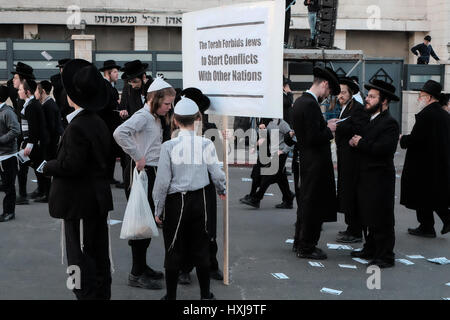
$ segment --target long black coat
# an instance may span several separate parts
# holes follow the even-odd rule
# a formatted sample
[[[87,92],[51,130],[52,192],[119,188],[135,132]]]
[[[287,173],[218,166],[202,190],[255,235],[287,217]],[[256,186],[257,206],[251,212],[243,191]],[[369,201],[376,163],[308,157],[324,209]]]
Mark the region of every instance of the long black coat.
[[[362,137],[356,149],[360,158],[360,162],[356,190],[358,209],[361,219],[363,225],[369,227],[385,227],[394,225],[395,174],[394,157],[398,142],[399,136],[399,126],[397,122],[390,114],[388,109],[378,115],[374,120],[370,121],[362,131]]]
[[[112,195],[107,174],[107,157],[110,153],[110,147],[109,131],[104,122],[94,113],[84,110],[79,113],[71,122],[66,129],[59,145],[57,159],[49,161],[44,168],[44,174],[53,177],[49,198],[49,212],[52,217],[64,219],[80,219],[104,217],[113,208]],[[92,213],[98,213],[98,217],[93,217]]]
[[[125,83],[122,93],[119,109],[120,110],[127,110],[129,117],[131,117],[135,112],[139,110],[144,106],[144,102],[142,101],[141,94],[142,89],[134,89],[127,83]]]
[[[401,196],[400,203],[411,209],[437,209],[448,208],[450,204],[450,117],[448,113],[442,109],[439,103],[433,103],[425,108],[416,115],[416,122],[412,130],[410,135],[403,135],[400,143],[401,147],[407,150],[401,181]]]
[[[338,211],[348,213],[354,212],[355,208],[355,199],[356,177],[358,165],[358,159],[356,150],[349,145],[349,140],[356,134],[361,135],[363,129],[369,121],[369,114],[364,110],[364,106],[354,99],[347,105],[347,106],[339,119],[349,118],[342,122],[338,123],[335,135],[337,150],[338,181],[337,185],[338,207]]]
[[[50,78],[50,80],[53,86],[53,93],[55,100],[55,101],[58,106],[60,110],[61,115],[64,129],[68,124],[66,118],[67,115],[74,111],[74,109],[73,108],[69,106],[67,99],[67,94],[62,84],[61,73],[54,75]]]
[[[337,203],[334,172],[331,153],[330,142],[334,136],[327,126],[322,114],[318,103],[312,95],[308,93],[304,93],[301,97],[296,100],[294,104],[293,119],[294,129],[297,139],[297,145],[300,155],[300,198],[302,213],[307,220],[321,222],[332,222],[337,220]]]
[[[47,160],[56,158],[57,147],[60,137],[64,131],[59,108],[54,100],[50,98],[42,104],[42,108],[46,121],[47,129],[49,136],[49,140],[47,152]]]

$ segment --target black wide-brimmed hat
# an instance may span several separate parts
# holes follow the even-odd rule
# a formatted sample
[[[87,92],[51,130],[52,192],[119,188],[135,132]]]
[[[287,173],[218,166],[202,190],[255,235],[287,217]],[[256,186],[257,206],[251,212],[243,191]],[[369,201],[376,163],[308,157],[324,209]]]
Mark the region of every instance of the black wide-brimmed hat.
[[[9,91],[7,86],[1,85],[0,88],[0,103],[2,103],[6,101],[8,99],[9,95]]]
[[[73,59],[65,65],[62,74],[62,81],[67,94],[73,102],[84,109],[92,111],[98,111],[104,108],[109,102],[110,97],[108,83],[101,75],[96,67],[91,63],[82,59]]]
[[[121,78],[124,80],[129,80],[138,77],[143,74],[145,73],[148,68],[149,65],[147,63],[143,63],[139,60],[135,60],[130,62],[125,63],[124,67],[121,68],[120,71],[124,72]]]
[[[335,96],[339,94],[340,92],[340,87],[337,74],[330,68],[326,67],[314,67],[313,69],[313,73],[314,77],[316,77],[324,79],[328,81],[331,92],[331,94]]]
[[[184,96],[194,101],[198,106],[200,112],[203,113],[210,107],[210,100],[207,96],[202,93],[202,91],[197,88],[193,87],[189,87],[181,91],[180,96],[180,97]]]
[[[347,85],[352,92],[353,94],[357,94],[360,90],[358,85],[350,78],[346,77],[340,77],[339,79],[339,83],[345,85]]]
[[[423,88],[418,90],[419,91],[425,92],[429,94],[434,97],[434,98],[439,99],[441,94],[442,89],[442,85],[439,83],[433,80],[429,80],[424,84]]]
[[[71,60],[73,59],[67,58],[64,59],[62,59],[58,60],[58,65],[55,67],[60,68],[64,68],[65,64],[66,64]]]
[[[30,66],[24,63],[20,62],[18,62],[17,65],[13,65],[16,67],[15,71],[11,72],[13,74],[17,74],[21,76],[26,79],[30,79],[34,81],[35,77],[33,73],[33,68]]]
[[[395,93],[396,90],[394,86],[382,80],[376,79],[373,80],[373,81],[368,84],[365,85],[365,88],[368,90],[374,89],[379,91],[386,95],[390,100],[395,101],[400,101],[400,99]]]
[[[105,62],[104,60],[103,67],[98,69],[100,70],[98,71],[102,72],[108,70],[115,69],[113,68],[120,70],[121,68],[121,66],[117,65],[116,61],[112,60],[106,60]]]

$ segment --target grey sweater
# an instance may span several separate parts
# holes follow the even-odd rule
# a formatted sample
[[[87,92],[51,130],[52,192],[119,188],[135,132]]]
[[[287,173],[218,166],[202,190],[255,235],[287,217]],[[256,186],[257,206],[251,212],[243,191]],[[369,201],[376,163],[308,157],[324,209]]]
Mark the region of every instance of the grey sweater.
[[[21,131],[19,122],[13,108],[9,105],[0,103],[0,156],[9,155],[17,152],[17,139],[19,136]]]
[[[275,154],[279,150],[286,154],[293,150],[294,146],[288,147],[290,146],[287,146],[284,140],[284,135],[292,130],[287,122],[282,119],[275,119],[270,122],[267,127],[267,130],[269,130],[269,132],[273,130],[278,130],[279,137],[278,144],[275,144],[275,143],[271,141],[271,155]]]

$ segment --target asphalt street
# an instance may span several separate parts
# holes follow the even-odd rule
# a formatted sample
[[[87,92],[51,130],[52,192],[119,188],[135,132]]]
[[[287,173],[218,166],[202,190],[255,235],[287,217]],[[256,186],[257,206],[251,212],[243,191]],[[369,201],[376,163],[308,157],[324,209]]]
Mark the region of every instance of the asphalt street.
[[[230,286],[225,286],[221,281],[211,280],[211,290],[219,300],[247,300],[368,299],[430,299],[439,300],[450,295],[450,265],[440,265],[429,262],[427,258],[444,257],[450,258],[450,235],[439,235],[443,224],[436,215],[436,230],[439,236],[434,239],[418,238],[407,234],[407,227],[417,227],[415,213],[399,205],[400,176],[405,152],[397,151],[396,160],[398,177],[396,181],[396,258],[410,260],[414,265],[407,265],[397,262],[395,267],[381,271],[381,289],[371,289],[367,288],[367,281],[371,274],[366,273],[366,265],[352,260],[349,250],[329,250],[326,243],[335,244],[337,232],[345,229],[343,214],[338,214],[338,222],[324,224],[319,246],[328,254],[328,260],[321,261],[324,267],[312,267],[307,260],[297,258],[286,241],[293,238],[296,208],[289,210],[275,209],[275,205],[281,202],[281,193],[276,185],[271,186],[262,202],[259,210],[240,204],[238,199],[249,192],[251,182],[244,182],[241,178],[250,178],[250,167],[230,167],[229,222],[229,256]],[[74,294],[66,288],[66,264],[61,264],[61,221],[49,217],[47,204],[31,204],[16,207],[16,220],[0,224],[0,299],[51,299],[74,300]],[[131,251],[126,241],[119,238],[121,224],[111,225],[111,239],[114,268],[111,299],[158,300],[165,294],[165,290],[144,290],[127,286],[127,279],[131,266]],[[162,271],[164,255],[162,236],[152,240],[147,258],[150,266]],[[110,219],[122,220],[126,205],[124,190],[113,187],[114,209]],[[178,287],[178,299],[199,299],[200,295],[196,276],[194,271],[191,285]],[[218,241],[219,247],[218,260],[222,262],[222,207],[219,203],[218,214]],[[35,178],[30,169],[28,191],[32,192],[36,186]],[[323,287],[343,291],[339,296],[320,292]],[[289,279],[277,279],[271,273],[283,273]],[[421,255],[427,259],[410,259],[405,255]],[[357,269],[340,268],[339,264],[355,265]],[[359,248],[363,244],[355,244],[352,248]],[[120,176],[117,164],[116,179]],[[292,191],[294,182],[290,182]]]

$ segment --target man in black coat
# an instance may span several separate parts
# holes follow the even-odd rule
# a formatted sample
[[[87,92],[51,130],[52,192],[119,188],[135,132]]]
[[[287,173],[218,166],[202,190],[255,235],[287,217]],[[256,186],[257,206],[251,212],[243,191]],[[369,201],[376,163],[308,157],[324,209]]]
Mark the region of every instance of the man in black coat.
[[[119,100],[120,102],[119,94],[115,86],[119,76],[119,70],[121,67],[113,60],[105,60],[103,67],[98,70],[103,73],[104,78],[109,85],[110,93],[111,97],[110,97],[108,106],[98,112],[98,114],[106,123],[110,131],[111,135],[112,153],[109,160],[109,170],[108,175],[110,179],[110,183],[120,186],[120,182],[114,179],[114,175],[115,165],[117,157],[124,157],[123,149],[118,146],[113,137],[113,133],[115,130],[122,122],[119,114]],[[122,170],[126,169],[122,166]]]
[[[355,150],[350,146],[348,142],[355,134],[360,135],[364,127],[369,121],[368,113],[364,110],[364,106],[355,100],[353,96],[359,92],[359,87],[352,79],[343,77],[339,79],[341,91],[338,97],[339,102],[342,108],[336,130],[335,138],[337,150],[338,181],[337,185],[338,207],[338,211],[345,213],[345,221],[347,225],[347,230],[340,232],[336,241],[343,243],[353,243],[362,242],[362,227],[356,211],[356,198],[355,200],[357,167],[358,158]]]
[[[292,122],[292,118],[293,94],[290,87],[291,81],[287,78],[284,77],[283,80],[283,120],[285,120],[289,125],[292,129],[293,124]]]
[[[45,80],[39,83],[36,91],[35,96],[41,103],[47,126],[47,130],[49,135],[49,141],[45,160],[51,160],[56,158],[57,152],[57,146],[59,142],[61,136],[64,130],[60,111],[54,99],[50,95],[52,89],[52,85],[49,81]]]
[[[315,67],[313,70],[314,74],[314,81],[311,88],[295,101],[293,115],[294,130],[297,138],[297,148],[300,154],[300,192],[296,195],[299,197],[300,207],[297,212],[297,217],[294,247],[297,251],[297,257],[312,259],[326,259],[327,255],[316,246],[320,237],[322,222],[333,222],[337,220],[337,204],[334,172],[331,154],[330,142],[333,138],[333,133],[336,129],[336,118],[326,123],[320,109],[319,102],[331,94],[336,95],[340,94],[340,87],[336,73],[332,69]]]
[[[65,64],[66,64],[72,59],[66,58],[64,59],[58,60],[58,65],[55,67],[59,68],[60,73],[51,76],[50,80],[54,90],[53,94],[55,98],[56,103],[60,110],[61,115],[64,129],[68,125],[66,117],[69,113],[73,112],[73,108],[68,105],[67,98],[67,94],[62,82],[61,74],[64,68]]]
[[[357,211],[360,216],[362,225],[369,230],[367,235],[365,232],[365,243],[362,251],[352,251],[351,256],[370,260],[369,265],[376,265],[381,268],[393,267],[395,263],[395,255],[393,251],[395,243],[394,219],[395,176],[394,155],[397,147],[399,136],[399,126],[397,122],[389,113],[389,102],[401,100],[395,95],[395,87],[381,80],[375,80],[364,87],[369,91],[366,100],[366,111],[371,115],[370,121],[362,130],[361,135],[354,135],[349,144],[356,149],[359,157],[359,164],[356,188]]]
[[[62,80],[68,96],[68,103],[76,110],[68,115],[68,125],[61,140],[58,151],[57,159],[47,162],[43,168],[43,174],[53,177],[49,200],[49,212],[52,217],[64,220],[68,266],[78,266],[80,272],[73,276],[81,276],[81,286],[73,290],[78,299],[110,299],[111,293],[111,282],[110,261],[108,253],[108,231],[107,220],[108,212],[113,210],[112,195],[107,176],[107,163],[111,148],[108,129],[105,123],[95,112],[108,105],[109,89],[95,66],[85,60],[75,59],[66,64],[62,76]]]
[[[15,112],[17,116],[20,124],[21,122],[21,112],[24,106],[25,100],[20,98],[18,94],[19,86],[26,80],[34,80],[35,78],[32,67],[28,65],[21,62],[18,62],[15,66],[15,71],[11,72],[13,74],[13,78],[8,82],[9,96],[13,104]],[[27,184],[28,172],[28,164],[20,163],[18,172],[17,177],[19,188],[19,195],[16,199],[16,205],[28,204],[27,193],[26,188]],[[24,138],[22,132],[18,138],[18,146],[20,147]],[[36,189],[36,196],[38,192],[38,189]]]
[[[434,223],[433,210],[437,213],[444,225],[441,234],[450,232],[450,141],[450,116],[442,107],[438,100],[441,94],[442,86],[437,82],[429,79],[421,90],[418,98],[421,110],[416,116],[416,122],[410,134],[401,136],[400,145],[403,149],[407,149],[401,181],[401,194],[400,203],[410,209],[416,210],[419,227],[414,229],[408,229],[409,233],[413,235],[432,238],[436,237]]]
[[[29,165],[35,170],[38,186],[38,194],[34,201],[47,203],[50,184],[50,179],[44,176],[36,170],[40,164],[47,156],[47,151],[49,139],[45,117],[40,103],[34,96],[37,86],[36,82],[33,80],[25,80],[20,84],[18,94],[20,99],[26,100],[20,114],[21,120],[21,125],[23,140],[20,148],[24,150],[24,156],[30,158],[30,162]]]

